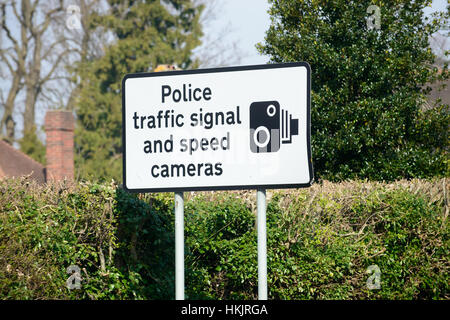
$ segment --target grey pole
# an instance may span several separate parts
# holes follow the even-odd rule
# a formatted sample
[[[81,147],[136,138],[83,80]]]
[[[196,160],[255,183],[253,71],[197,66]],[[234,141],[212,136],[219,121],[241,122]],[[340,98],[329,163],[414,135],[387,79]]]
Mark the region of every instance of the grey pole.
[[[257,189],[257,236],[258,258],[258,300],[267,300],[268,293],[267,286],[267,264],[266,227],[266,189]]]
[[[175,192],[175,296],[176,300],[184,300],[184,290],[185,286],[184,281],[184,199],[183,192]]]

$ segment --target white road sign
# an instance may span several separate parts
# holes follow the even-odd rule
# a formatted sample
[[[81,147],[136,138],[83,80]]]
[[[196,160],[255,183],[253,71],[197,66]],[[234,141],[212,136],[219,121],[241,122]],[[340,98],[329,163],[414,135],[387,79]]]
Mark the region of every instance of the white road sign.
[[[123,145],[123,172],[124,186],[128,191],[145,192],[232,189],[277,188],[305,187],[311,184],[313,177],[310,146],[310,68],[308,63],[294,63],[150,73],[127,74],[122,81]]]

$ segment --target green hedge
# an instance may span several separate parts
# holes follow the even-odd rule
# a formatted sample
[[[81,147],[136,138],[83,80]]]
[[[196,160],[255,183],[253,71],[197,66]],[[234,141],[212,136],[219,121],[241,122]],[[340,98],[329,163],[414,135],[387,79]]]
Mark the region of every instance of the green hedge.
[[[387,184],[363,181],[336,183],[323,182],[307,189],[269,191],[267,214],[269,299],[449,299],[449,230],[446,180],[431,181],[417,180]],[[5,179],[0,181],[0,299],[174,299],[174,238],[173,193],[134,195],[126,193],[113,183],[102,185],[92,183],[37,185],[26,179]],[[185,223],[186,247],[186,295],[193,299],[257,299],[257,257],[255,223],[255,192],[218,192],[186,193]],[[70,290],[66,287],[67,269],[71,264],[81,267],[81,289]],[[375,264],[381,269],[381,289],[369,290],[366,284],[369,275],[366,268]]]

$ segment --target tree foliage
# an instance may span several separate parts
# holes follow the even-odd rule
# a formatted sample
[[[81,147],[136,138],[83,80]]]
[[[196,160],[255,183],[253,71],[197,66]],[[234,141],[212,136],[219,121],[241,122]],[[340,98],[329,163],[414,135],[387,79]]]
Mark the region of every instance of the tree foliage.
[[[448,11],[429,18],[424,17],[423,9],[432,3],[428,0],[409,1],[389,0],[371,1],[271,0],[270,16],[272,21],[263,44],[258,44],[259,51],[270,56],[272,62],[308,61],[312,68],[312,150],[316,177],[336,180],[360,177],[375,179],[393,180],[402,177],[422,177],[445,174],[447,169],[446,162],[446,151],[448,147],[449,105],[437,105],[426,111],[421,107],[426,99],[427,83],[448,79],[447,64],[440,70],[433,66],[435,56],[429,46],[429,37],[442,27],[443,19],[448,16]],[[367,22],[372,13],[367,13],[367,8],[374,4],[380,8],[380,28],[369,28]]]
[[[199,45],[202,34],[199,18],[203,7],[191,0],[141,1],[129,1],[109,0],[110,9],[108,13],[97,17],[91,27],[101,26],[111,31],[118,40],[105,49],[105,54],[101,58],[89,61],[80,66],[80,75],[83,81],[76,109],[78,126],[75,137],[77,170],[80,177],[120,179],[122,170],[121,165],[122,146],[121,139],[121,79],[128,73],[152,71],[158,64],[174,63],[184,69],[194,67],[198,64],[192,57],[192,50]]]
[[[33,130],[28,130],[24,131],[23,136],[19,141],[20,146],[20,150],[38,162],[45,165],[46,161],[46,150],[45,146],[38,137],[35,127]]]

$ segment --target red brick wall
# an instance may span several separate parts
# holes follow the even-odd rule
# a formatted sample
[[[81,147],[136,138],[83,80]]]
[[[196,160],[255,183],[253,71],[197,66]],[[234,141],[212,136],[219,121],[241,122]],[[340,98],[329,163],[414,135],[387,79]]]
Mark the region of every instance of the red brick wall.
[[[48,111],[45,117],[46,145],[46,164],[47,174],[46,172],[47,181],[68,179],[73,180],[74,176],[74,118],[71,112],[65,111]]]

